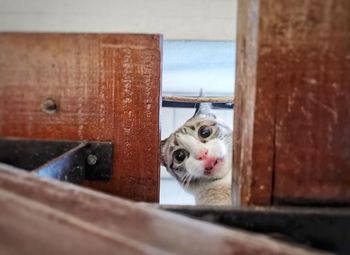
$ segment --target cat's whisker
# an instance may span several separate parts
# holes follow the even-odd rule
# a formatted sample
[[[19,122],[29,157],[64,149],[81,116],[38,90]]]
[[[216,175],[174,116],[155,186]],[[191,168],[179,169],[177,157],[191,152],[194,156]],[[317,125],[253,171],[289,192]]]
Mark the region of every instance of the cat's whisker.
[[[182,186],[185,186],[186,180],[188,176],[188,175],[187,171],[184,176],[184,178],[182,182],[181,181]]]
[[[187,189],[187,181],[190,175],[188,173],[184,182],[184,185]]]
[[[187,183],[187,188],[189,188],[189,185],[193,177],[191,174],[190,176]]]
[[[190,174],[189,175],[188,179],[187,177],[187,182],[186,186],[188,189],[193,176]]]
[[[186,172],[182,179],[181,180],[181,185],[185,185],[185,183],[186,179],[189,174],[189,173]]]

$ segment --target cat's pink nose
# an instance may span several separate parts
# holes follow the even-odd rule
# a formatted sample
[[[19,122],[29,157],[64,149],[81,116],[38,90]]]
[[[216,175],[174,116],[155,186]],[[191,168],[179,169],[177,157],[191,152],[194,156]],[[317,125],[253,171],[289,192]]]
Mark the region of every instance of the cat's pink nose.
[[[205,160],[207,158],[208,154],[208,149],[204,149],[200,151],[197,155],[197,159],[200,160]]]

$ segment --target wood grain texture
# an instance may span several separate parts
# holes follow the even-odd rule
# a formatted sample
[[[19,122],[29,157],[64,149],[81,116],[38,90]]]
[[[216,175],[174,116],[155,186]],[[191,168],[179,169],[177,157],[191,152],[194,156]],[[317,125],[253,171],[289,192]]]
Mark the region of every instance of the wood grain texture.
[[[25,172],[13,170],[0,170],[0,246],[1,254],[36,254],[40,253],[60,254],[64,253],[79,254],[104,254],[108,253],[119,254],[240,254],[278,254],[282,255],[293,254],[324,254],[319,252],[291,246],[280,241],[275,241],[267,237],[238,230],[225,228],[194,220],[178,215],[158,210],[148,205],[132,202],[69,184],[65,183],[40,179]]]
[[[166,101],[173,102],[180,102],[199,103],[205,102],[216,103],[229,103],[233,104],[234,102],[234,98],[232,97],[200,97],[182,96],[163,96],[162,99]]]
[[[350,68],[350,2],[345,0],[328,0],[322,1],[310,0],[290,1],[252,0],[239,2],[246,8],[245,14],[240,14],[241,25],[250,24],[249,31],[254,31],[255,38],[249,37],[249,32],[239,34],[238,52],[246,52],[249,56],[241,54],[237,64],[238,94],[236,94],[236,107],[243,110],[235,112],[237,129],[242,128],[241,133],[236,134],[236,160],[235,165],[239,170],[241,198],[242,204],[268,204],[272,203],[303,204],[325,204],[350,203],[350,80],[349,76]],[[255,51],[248,53],[243,45],[247,45]],[[251,95],[239,91],[254,91]],[[250,123],[249,129],[245,128],[244,122]],[[243,148],[248,148],[245,154]],[[250,69],[254,71],[241,71]]]
[[[260,81],[259,65],[259,19],[260,17],[259,0],[243,0],[238,2],[239,6],[238,19],[237,52],[237,61],[234,116],[234,155],[233,160],[234,164],[233,185],[233,205],[248,205],[252,204],[261,205],[267,205],[271,203],[272,186],[273,154],[273,138],[274,140],[273,126],[274,98],[274,93],[267,93],[273,89],[271,84]]]
[[[131,199],[156,202],[159,198],[159,114],[160,104],[161,38],[156,35],[88,34],[32,34],[0,33],[0,136],[6,136],[43,139],[112,141],[114,145],[114,157],[113,176],[110,182],[85,183],[90,187]],[[42,105],[48,97],[56,101],[59,110],[53,114],[48,114],[42,111]]]
[[[265,19],[262,14],[261,26],[263,31],[261,39],[264,43],[265,52],[262,56],[261,62],[271,60],[270,64],[278,75],[274,77],[266,77],[266,82],[275,84],[276,102],[275,125],[275,174],[274,203],[350,203],[350,57],[350,2],[346,0],[328,0],[322,1],[303,1],[302,5],[288,1],[266,5],[262,11],[269,14],[270,19]]]

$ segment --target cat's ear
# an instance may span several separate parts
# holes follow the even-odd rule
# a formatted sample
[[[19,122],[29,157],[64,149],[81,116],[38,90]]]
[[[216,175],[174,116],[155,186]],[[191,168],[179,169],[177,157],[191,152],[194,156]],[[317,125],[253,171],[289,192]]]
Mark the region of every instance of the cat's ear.
[[[212,104],[210,103],[200,103],[197,107],[193,117],[208,117],[216,119],[216,117],[212,110]]]
[[[164,140],[162,140],[160,146],[161,144],[160,149],[160,153],[161,151],[160,156],[160,160],[161,166],[167,167],[165,166],[167,166],[165,162],[164,149],[166,143],[166,139]]]

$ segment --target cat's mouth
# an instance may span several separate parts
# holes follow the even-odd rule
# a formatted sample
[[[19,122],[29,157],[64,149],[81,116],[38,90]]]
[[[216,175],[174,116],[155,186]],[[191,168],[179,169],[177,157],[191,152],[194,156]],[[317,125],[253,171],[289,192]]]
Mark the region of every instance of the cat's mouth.
[[[214,159],[207,160],[204,165],[204,175],[208,176],[212,176],[220,169],[223,164],[224,158],[212,158]]]

